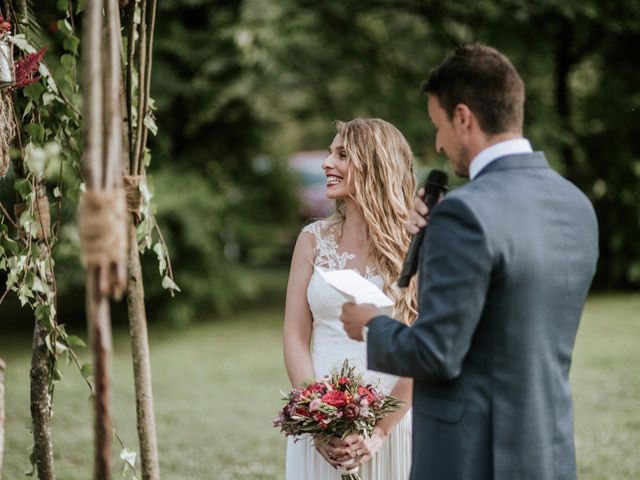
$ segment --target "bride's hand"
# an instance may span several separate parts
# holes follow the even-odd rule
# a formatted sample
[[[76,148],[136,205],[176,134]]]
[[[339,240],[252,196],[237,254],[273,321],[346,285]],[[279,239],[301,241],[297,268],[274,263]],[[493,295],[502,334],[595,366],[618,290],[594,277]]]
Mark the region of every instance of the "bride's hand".
[[[315,441],[315,447],[319,454],[331,465],[335,468],[342,466],[342,462],[346,461],[352,458],[352,450],[349,442],[338,437],[323,437]],[[355,441],[355,437],[353,437],[353,441]]]
[[[375,428],[370,438],[366,438],[361,435],[353,435],[345,438],[344,441],[351,443],[350,449],[351,457],[353,459],[353,463],[343,466],[349,470],[356,468],[360,466],[371,459],[381,448],[386,436],[379,428]]]

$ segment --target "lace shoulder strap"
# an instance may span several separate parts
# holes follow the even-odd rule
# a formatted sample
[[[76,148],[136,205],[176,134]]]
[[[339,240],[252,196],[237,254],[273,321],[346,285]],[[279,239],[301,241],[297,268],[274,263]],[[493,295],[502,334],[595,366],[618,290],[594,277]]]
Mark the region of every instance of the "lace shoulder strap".
[[[340,270],[346,268],[347,261],[355,258],[355,255],[346,252],[338,253],[338,248],[335,236],[335,226],[326,220],[320,220],[304,227],[302,231],[313,235],[315,239],[314,260],[314,264],[320,267],[330,270]]]

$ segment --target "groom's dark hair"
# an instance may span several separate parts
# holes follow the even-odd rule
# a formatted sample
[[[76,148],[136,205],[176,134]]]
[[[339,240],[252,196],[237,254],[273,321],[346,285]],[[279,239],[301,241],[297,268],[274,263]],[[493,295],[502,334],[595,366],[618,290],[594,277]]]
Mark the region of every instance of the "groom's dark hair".
[[[442,108],[446,111],[451,121],[456,105],[465,104],[475,114],[483,131],[487,134],[491,135],[522,130],[524,111],[525,90],[523,82],[515,68],[506,56],[495,49],[482,44],[474,44],[457,48],[439,65],[433,69],[422,87],[422,92],[436,95]]]

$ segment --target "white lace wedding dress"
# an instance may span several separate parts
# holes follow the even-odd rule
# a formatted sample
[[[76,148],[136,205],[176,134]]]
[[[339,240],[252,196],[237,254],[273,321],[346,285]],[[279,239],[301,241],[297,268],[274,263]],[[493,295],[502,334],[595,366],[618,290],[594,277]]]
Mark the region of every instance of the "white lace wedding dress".
[[[333,369],[340,369],[345,359],[353,366],[365,374],[365,380],[375,385],[384,393],[389,394],[397,381],[397,377],[373,371],[366,370],[366,344],[348,338],[339,319],[344,298],[324,281],[315,271],[311,278],[307,291],[308,302],[313,316],[313,331],[311,345],[311,353],[315,377],[320,378],[331,373]],[[411,417],[407,413],[384,442],[380,451],[368,462],[361,466],[359,472],[364,480],[404,480],[409,478],[411,461]],[[311,438],[305,437],[296,442],[290,437],[288,441],[286,460],[286,480],[340,480],[340,473],[329,464],[325,460],[314,448]],[[332,225],[326,220],[313,223],[302,230],[315,236],[315,265],[330,270],[351,268],[350,261],[354,260],[356,256],[346,252],[338,252],[335,231],[336,225]],[[366,267],[365,277],[382,288],[383,278],[372,268]]]

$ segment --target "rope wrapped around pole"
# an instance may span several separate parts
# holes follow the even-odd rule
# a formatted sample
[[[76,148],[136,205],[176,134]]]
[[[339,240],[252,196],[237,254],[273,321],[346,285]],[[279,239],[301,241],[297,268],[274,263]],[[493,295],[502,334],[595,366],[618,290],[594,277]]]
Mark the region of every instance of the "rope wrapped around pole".
[[[6,175],[10,166],[10,145],[16,134],[16,128],[12,108],[10,92],[2,92],[0,95],[0,179]]]
[[[50,206],[47,195],[43,196],[38,196],[33,208],[35,218],[39,224],[38,230],[35,234],[35,238],[38,240],[42,240],[50,238],[51,234],[51,225]],[[19,203],[14,205],[14,212],[19,223],[21,215],[28,210],[28,205],[24,203]],[[21,235],[26,235],[26,232],[21,232]]]
[[[127,211],[133,216],[134,224],[139,224],[141,216],[142,203],[143,197],[139,186],[143,183],[144,177],[140,175],[124,175],[123,178],[126,196]]]
[[[125,195],[122,189],[108,191],[88,191],[82,197],[80,204],[80,212],[79,225],[82,241],[82,261],[86,267],[107,266],[113,262],[122,262],[126,257],[126,231],[124,227],[126,223],[126,206]]]

